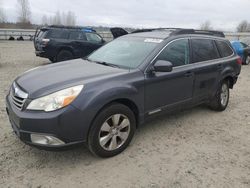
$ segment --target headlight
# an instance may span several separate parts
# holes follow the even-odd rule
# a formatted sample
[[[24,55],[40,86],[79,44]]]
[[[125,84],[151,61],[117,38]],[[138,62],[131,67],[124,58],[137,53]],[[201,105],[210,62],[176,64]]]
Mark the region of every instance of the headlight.
[[[42,110],[47,112],[56,110],[64,107],[68,105],[76,98],[83,88],[85,86],[81,85],[77,85],[79,86],[76,86],[61,90],[43,97],[35,99],[28,105],[27,109],[32,110]]]

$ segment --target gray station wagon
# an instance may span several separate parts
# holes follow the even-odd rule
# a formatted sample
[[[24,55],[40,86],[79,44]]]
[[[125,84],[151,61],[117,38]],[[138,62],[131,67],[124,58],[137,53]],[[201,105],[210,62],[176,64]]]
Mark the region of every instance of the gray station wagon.
[[[37,147],[48,148],[59,148],[76,144],[86,143],[91,152],[102,157],[109,157],[119,154],[128,146],[137,128],[150,118],[156,115],[202,104],[208,104],[213,110],[222,111],[226,109],[229,101],[229,88],[233,88],[240,73],[241,67],[241,60],[232,48],[230,42],[224,38],[224,33],[213,31],[203,31],[188,29],[156,29],[151,31],[128,34],[118,38],[95,51],[86,58],[67,61],[57,64],[46,65],[27,72],[15,79],[6,98],[6,107],[12,127],[16,134],[23,142]]]

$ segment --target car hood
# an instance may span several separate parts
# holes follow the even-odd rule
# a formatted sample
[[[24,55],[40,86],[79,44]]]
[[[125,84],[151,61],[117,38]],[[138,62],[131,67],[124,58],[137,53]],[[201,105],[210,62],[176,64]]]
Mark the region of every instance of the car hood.
[[[65,88],[77,85],[84,84],[95,81],[107,78],[121,74],[125,74],[129,72],[129,70],[112,67],[94,63],[86,60],[80,59],[75,59],[77,60],[72,60],[54,64],[42,66],[34,69],[29,70],[22,75],[18,77],[15,81],[24,91],[28,93],[30,100]]]

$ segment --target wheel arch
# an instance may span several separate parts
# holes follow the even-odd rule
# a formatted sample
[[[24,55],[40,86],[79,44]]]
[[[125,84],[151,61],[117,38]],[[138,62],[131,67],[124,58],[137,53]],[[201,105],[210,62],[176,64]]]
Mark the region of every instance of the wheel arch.
[[[233,89],[233,88],[235,81],[234,77],[232,75],[228,75],[224,77],[223,80],[223,81],[226,80],[229,82],[229,88],[232,89]]]
[[[56,56],[58,56],[58,55],[62,50],[66,50],[71,52],[74,57],[74,54],[75,56],[74,51],[71,47],[65,46],[60,47],[57,51]]]
[[[136,121],[136,126],[137,128],[140,122],[139,113],[139,109],[137,105],[131,100],[127,98],[116,98],[118,99],[114,99],[108,102],[101,107],[96,114],[94,120],[98,114],[104,109],[109,106],[116,103],[122,104],[126,106],[134,113]]]

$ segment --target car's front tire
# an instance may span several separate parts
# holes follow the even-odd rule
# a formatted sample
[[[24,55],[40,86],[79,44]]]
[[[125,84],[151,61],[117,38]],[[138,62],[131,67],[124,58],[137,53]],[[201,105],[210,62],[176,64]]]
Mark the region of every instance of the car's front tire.
[[[100,157],[111,157],[116,155],[120,153],[127,148],[134,134],[136,127],[136,122],[134,113],[126,106],[118,103],[113,103],[105,108],[98,114],[93,123],[88,136],[88,146],[90,151],[94,154]]]
[[[223,80],[225,81],[222,81],[217,91],[215,96],[212,99],[210,103],[210,108],[213,110],[220,111],[224,111],[227,107],[228,106],[230,93],[229,88],[229,81],[227,80]]]

